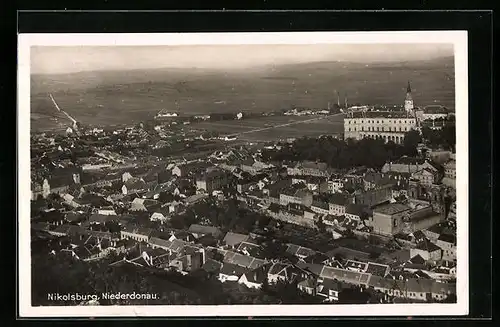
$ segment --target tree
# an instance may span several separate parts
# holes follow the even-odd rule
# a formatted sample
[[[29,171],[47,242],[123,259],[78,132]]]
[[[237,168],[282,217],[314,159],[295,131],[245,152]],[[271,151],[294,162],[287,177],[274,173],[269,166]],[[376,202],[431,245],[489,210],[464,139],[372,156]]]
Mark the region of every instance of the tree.
[[[403,143],[404,150],[406,155],[411,156],[415,156],[416,154],[416,149],[418,145],[422,140],[421,136],[419,132],[415,130],[412,130],[407,133],[406,134],[404,138]]]
[[[316,225],[321,233],[327,232],[326,231],[326,226],[324,222],[323,223],[323,219],[322,217],[318,217],[320,218],[316,221]]]

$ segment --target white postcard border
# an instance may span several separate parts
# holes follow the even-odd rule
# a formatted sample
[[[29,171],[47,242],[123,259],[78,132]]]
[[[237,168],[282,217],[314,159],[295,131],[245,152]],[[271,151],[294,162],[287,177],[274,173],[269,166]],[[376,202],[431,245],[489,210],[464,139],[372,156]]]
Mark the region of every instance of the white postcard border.
[[[98,317],[143,316],[169,317],[233,316],[246,317],[271,316],[421,316],[466,315],[469,311],[468,236],[468,91],[467,31],[398,31],[396,32],[297,32],[275,33],[189,33],[111,34],[18,34],[18,207],[18,293],[19,313],[21,318],[38,317]],[[117,306],[72,306],[32,307],[31,302],[30,200],[30,46],[120,46],[182,45],[289,44],[317,44],[319,43],[356,44],[410,44],[448,43],[454,45],[455,57],[455,98],[457,133],[456,143],[457,171],[456,183],[457,187],[457,304],[400,304],[314,305],[199,305],[195,306],[183,305]]]

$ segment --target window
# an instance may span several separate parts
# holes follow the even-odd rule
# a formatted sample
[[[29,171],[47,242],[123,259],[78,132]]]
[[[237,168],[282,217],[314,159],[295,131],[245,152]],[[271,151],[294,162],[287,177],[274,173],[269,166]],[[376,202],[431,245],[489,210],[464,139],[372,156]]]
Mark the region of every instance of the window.
[[[361,127],[361,130],[364,131],[364,127]]]
[[[398,226],[398,224],[397,220],[394,220],[393,222],[393,226],[396,227]]]

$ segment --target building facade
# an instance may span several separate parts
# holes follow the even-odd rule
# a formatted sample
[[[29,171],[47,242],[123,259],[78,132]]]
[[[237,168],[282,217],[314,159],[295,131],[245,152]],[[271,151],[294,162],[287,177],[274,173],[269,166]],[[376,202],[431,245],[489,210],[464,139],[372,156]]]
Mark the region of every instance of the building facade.
[[[344,119],[344,138],[361,139],[366,137],[371,138],[381,139],[387,142],[391,141],[399,144],[403,142],[406,133],[412,130],[417,129],[418,125],[418,120],[415,114],[410,84],[408,82],[408,86],[404,106],[404,112],[388,111],[380,111],[354,112],[348,113]]]

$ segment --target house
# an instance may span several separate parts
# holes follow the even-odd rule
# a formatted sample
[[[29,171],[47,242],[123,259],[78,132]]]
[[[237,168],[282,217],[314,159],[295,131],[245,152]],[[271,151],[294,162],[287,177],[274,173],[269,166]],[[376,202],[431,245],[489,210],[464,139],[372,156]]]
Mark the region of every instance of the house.
[[[48,209],[41,212],[40,219],[39,217],[38,222],[45,222],[51,225],[55,226],[59,226],[63,225],[66,221],[65,219],[65,215],[59,210],[52,208],[53,209]]]
[[[295,184],[285,189],[283,189],[279,195],[279,200],[281,205],[285,206],[290,203],[294,203],[301,204],[308,207],[312,205],[313,200],[313,196],[311,192],[307,189],[306,189],[305,185],[301,183],[302,184]]]
[[[207,258],[205,263],[202,267],[202,269],[206,271],[207,273],[214,274],[218,276],[219,276],[219,273],[222,268],[223,263],[220,262],[212,259],[211,258]]]
[[[430,186],[437,183],[438,181],[438,173],[436,170],[432,170],[428,168],[424,168],[420,170],[415,172],[411,174],[411,180],[412,180],[416,181],[422,185],[429,186]]]
[[[400,298],[404,298],[412,300],[429,301],[431,297],[432,280],[411,278],[401,279],[393,279],[372,275],[368,283],[369,287],[393,297]]]
[[[259,160],[247,159],[249,160],[245,160],[241,163],[240,168],[242,171],[250,173],[251,175],[255,175],[260,173],[261,172],[274,167],[272,164],[268,164],[258,161]]]
[[[304,175],[321,176],[328,177],[330,173],[328,167],[327,163],[314,162],[310,161],[298,162],[294,167],[287,168],[288,175]]]
[[[361,272],[365,272],[367,269],[368,265],[367,263],[351,260],[347,260],[347,262],[343,265],[345,269],[352,271]]]
[[[335,193],[337,194],[333,194],[329,195],[328,200],[329,210],[329,214],[332,215],[340,216],[345,214],[346,207],[349,203],[349,200],[347,196],[343,194],[341,194]]]
[[[404,221],[403,219],[407,217],[410,211],[410,207],[400,203],[392,203],[384,205],[373,208],[373,217],[372,221],[373,231],[376,233],[386,235],[393,235],[397,234],[402,231],[404,227],[403,223]]]
[[[442,181],[443,184],[447,186],[452,188],[456,188],[456,164],[455,155],[452,155],[449,161],[444,164],[444,177]]]
[[[328,192],[331,193],[340,193],[344,187],[344,180],[340,178],[334,178],[327,181]]]
[[[194,247],[189,247],[192,249],[188,251],[183,250],[188,246],[186,246],[181,251],[175,259],[170,262],[169,267],[173,268],[182,273],[187,273],[201,268],[205,263],[205,255],[203,249],[198,249]]]
[[[329,203],[322,198],[323,197],[313,196],[313,201],[311,205],[310,209],[314,212],[321,215],[328,215],[330,211],[329,210]]]
[[[73,201],[75,198],[74,196],[68,193],[66,193],[62,195],[62,198],[66,201],[64,202],[74,208],[78,208],[80,206],[77,202]]]
[[[364,220],[370,216],[368,212],[372,211],[366,206],[357,204],[355,204],[350,203],[345,206],[345,212],[344,214],[346,218],[356,220],[356,221],[360,221]]]
[[[388,265],[371,262],[369,262],[364,272],[371,274],[372,276],[374,275],[382,277],[386,277],[390,272],[391,269]]]
[[[442,249],[443,251],[443,255],[442,259],[444,260],[451,261],[456,260],[457,256],[456,241],[456,237],[455,235],[447,234],[444,233],[440,235],[436,241],[436,245]]]
[[[122,187],[122,191],[123,195],[127,195],[135,193],[147,191],[148,187],[146,183],[143,179],[139,178],[135,178],[133,177],[131,178],[127,178]]]
[[[309,277],[304,279],[297,284],[297,288],[303,292],[308,294],[312,296],[316,296],[318,287],[318,283],[316,278],[313,277]]]
[[[425,240],[417,245],[416,247],[410,249],[410,256],[413,257],[417,255],[420,255],[424,260],[429,261],[436,261],[441,260],[442,256],[442,250],[440,247],[429,241]]]
[[[122,239],[130,239],[138,241],[147,242],[148,242],[151,235],[153,231],[151,229],[145,228],[128,228],[126,227],[120,231],[121,240]]]
[[[424,234],[430,241],[435,243],[441,234],[444,229],[444,227],[440,224],[436,224],[432,226],[431,226],[426,229],[421,230]]]
[[[223,283],[227,281],[238,282],[243,275],[249,271],[249,269],[235,264],[228,263],[224,262],[222,266],[222,269],[220,270],[218,279]]]
[[[136,198],[132,201],[130,211],[139,211],[150,212],[154,212],[161,207],[161,203],[155,200],[138,198]]]
[[[67,212],[65,216],[65,220],[70,223],[79,223],[85,220],[85,215],[81,214],[83,213],[75,212]]]
[[[254,268],[260,267],[266,264],[268,262],[267,261],[253,257],[248,255],[244,255],[236,252],[230,251],[224,251],[223,254],[224,255],[223,262],[226,263],[230,263],[234,264],[251,269],[256,269]]]
[[[287,244],[287,248],[286,252],[292,255],[296,256],[300,259],[305,259],[305,258],[310,256],[316,254],[316,251],[312,250],[312,249],[293,244],[289,243],[291,244]]]
[[[197,238],[200,238],[201,236],[208,235],[212,235],[213,237],[218,238],[222,235],[222,233],[218,228],[211,226],[207,226],[195,224],[194,224],[189,227],[188,232],[192,234]]]
[[[246,272],[242,275],[238,281],[239,284],[242,284],[249,288],[260,289],[267,278],[267,273],[270,267],[270,263],[262,266]]]
[[[203,172],[207,170],[206,169],[210,167],[210,164],[207,163],[202,161],[195,161],[187,163],[177,165],[172,169],[171,174],[180,177],[185,177],[191,174],[191,175],[195,175]]]
[[[280,282],[290,282],[294,281],[298,274],[295,268],[290,264],[276,262],[272,264],[267,274],[269,284],[274,284]]]
[[[167,240],[157,237],[151,237],[148,239],[148,243],[153,249],[158,248],[165,249],[163,250],[169,251],[172,244],[172,241]]]
[[[350,270],[324,266],[319,277],[324,280],[324,279],[337,280],[342,282],[359,286],[366,286],[371,276],[371,274],[366,273],[362,272],[350,271]]]
[[[247,240],[240,243],[237,248],[237,251],[248,256],[257,257],[261,255],[261,245],[254,243],[252,240],[248,239]]]
[[[302,176],[298,175],[300,176],[293,176],[292,179],[292,184],[296,184],[301,183],[305,184],[307,188],[308,189],[313,192],[321,193],[325,193],[328,192],[328,182],[326,178],[325,177],[317,176]]]
[[[379,186],[387,185],[388,184],[392,184],[393,182],[389,176],[384,173],[380,173],[371,171],[366,173],[363,177],[363,182],[364,190],[366,191],[377,188]]]
[[[250,238],[249,235],[241,234],[230,232],[228,232],[225,236],[223,240],[225,244],[231,247],[239,246],[241,243],[246,241]]]
[[[304,258],[303,260],[305,263],[316,264],[323,264],[323,265],[330,261],[330,259],[326,254],[318,252],[315,253],[310,255]]]
[[[404,156],[393,162],[390,162],[385,164],[382,169],[382,173],[392,172],[401,173],[414,173],[425,168],[433,170],[437,170],[436,167],[427,160],[423,158]]]
[[[159,211],[156,211],[151,215],[150,220],[153,221],[158,221],[163,223],[167,221],[168,220],[167,216],[169,215],[163,213]]]
[[[116,216],[117,215],[114,209],[112,207],[110,208],[104,208],[98,209],[97,214],[104,215],[112,215]]]
[[[45,199],[50,193],[62,194],[69,190],[70,186],[75,185],[80,185],[80,170],[73,168],[57,168],[52,171],[48,177],[43,180],[42,189],[42,195]]]
[[[316,294],[321,297],[324,298],[323,302],[333,302],[338,301],[339,292],[342,290],[342,283],[339,282],[331,279],[325,279],[318,285]]]
[[[230,183],[230,179],[227,173],[221,170],[215,170],[205,171],[204,173],[197,175],[196,180],[196,190],[203,191],[209,194],[213,194],[213,191],[220,190],[229,185]]]
[[[89,219],[89,223],[92,224],[105,224],[109,222],[116,222],[119,220],[118,216],[114,215],[107,215],[96,213],[97,214],[92,214]]]

